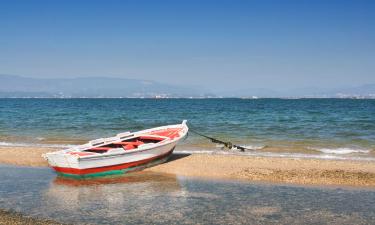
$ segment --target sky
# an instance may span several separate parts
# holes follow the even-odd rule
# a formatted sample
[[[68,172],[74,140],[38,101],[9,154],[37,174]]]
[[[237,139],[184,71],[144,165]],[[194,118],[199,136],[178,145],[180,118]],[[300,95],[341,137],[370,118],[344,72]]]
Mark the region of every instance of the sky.
[[[375,83],[375,1],[316,0],[274,1],[269,0],[257,1],[246,0],[210,1],[181,0],[167,1],[99,1],[93,0],[37,1],[0,0],[0,74],[20,75],[30,77],[58,78],[67,77],[87,77],[94,76],[131,78],[157,81],[172,84],[195,86],[221,91],[229,89],[265,88],[275,90],[287,90],[303,87],[316,87],[331,88]]]

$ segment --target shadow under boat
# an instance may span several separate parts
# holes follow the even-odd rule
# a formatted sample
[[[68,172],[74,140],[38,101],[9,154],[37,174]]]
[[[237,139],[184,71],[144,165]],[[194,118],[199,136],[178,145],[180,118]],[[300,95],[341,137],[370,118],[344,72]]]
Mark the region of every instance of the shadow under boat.
[[[169,156],[168,160],[164,163],[166,163],[177,160],[190,156],[192,154],[184,153],[174,153],[170,156]]]

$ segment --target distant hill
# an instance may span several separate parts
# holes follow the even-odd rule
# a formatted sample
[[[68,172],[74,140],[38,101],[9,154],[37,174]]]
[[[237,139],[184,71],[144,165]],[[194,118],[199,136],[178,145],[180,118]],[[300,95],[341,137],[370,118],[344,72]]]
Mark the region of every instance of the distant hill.
[[[251,88],[247,89],[233,90],[227,92],[217,93],[222,96],[241,97],[262,97],[293,98],[375,98],[375,84],[367,84],[362,86],[352,87],[335,88],[331,89],[327,88],[311,87],[306,87],[283,91],[276,91],[268,89],[262,88]]]
[[[298,96],[307,97],[326,97],[347,98],[375,98],[375,84],[365,84],[367,85],[363,85],[354,87],[349,87],[335,88],[331,89],[325,88],[326,89],[316,87],[304,88],[303,88],[292,90],[287,93],[289,96],[297,94]]]
[[[195,88],[178,86],[143,80],[116,78],[93,77],[81,78],[61,78],[57,79],[33,78],[11,75],[0,75],[0,97],[85,97],[95,98],[102,97],[203,97],[207,95]]]
[[[187,98],[191,97],[195,98],[214,97],[218,96],[225,97],[251,97],[249,98],[261,97],[298,98],[302,97],[313,98],[328,98],[332,97],[347,98],[375,98],[375,84],[369,84],[355,87],[351,87],[331,89],[315,87],[305,87],[284,91],[277,91],[264,88],[232,89],[225,92],[210,93],[202,88],[198,88],[166,84],[153,81],[118,78],[93,77],[79,78],[57,78],[53,79],[43,78],[30,78],[21,76],[9,75],[0,75],[0,97],[10,98],[15,97],[23,98],[25,97],[74,98],[80,98],[84,97],[91,98],[117,98],[121,97],[138,98],[164,98],[168,97],[171,98],[180,97]]]

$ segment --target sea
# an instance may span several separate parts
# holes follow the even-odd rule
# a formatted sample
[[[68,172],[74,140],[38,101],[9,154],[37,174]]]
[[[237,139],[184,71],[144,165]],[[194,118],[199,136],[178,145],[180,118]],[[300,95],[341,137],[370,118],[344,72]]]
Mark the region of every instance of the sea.
[[[54,147],[64,149],[75,145],[82,144],[92,139],[112,136],[118,133],[128,131],[136,131],[163,125],[180,123],[187,119],[190,130],[224,141],[228,141],[247,148],[246,152],[241,152],[235,149],[228,149],[192,132],[178,145],[175,152],[188,153],[252,155],[270,157],[307,158],[325,159],[360,160],[375,161],[375,99],[240,99],[236,98],[214,99],[131,99],[127,98],[117,99],[83,99],[0,99],[0,146],[37,146]]]

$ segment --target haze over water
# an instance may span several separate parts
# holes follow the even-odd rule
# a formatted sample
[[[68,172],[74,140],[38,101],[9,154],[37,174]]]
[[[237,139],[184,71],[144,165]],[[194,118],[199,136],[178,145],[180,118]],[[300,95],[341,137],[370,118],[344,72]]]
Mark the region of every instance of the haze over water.
[[[272,156],[303,157],[375,160],[375,100],[332,99],[179,99],[0,99],[0,146],[30,146],[35,145],[65,147],[76,144],[80,144],[91,139],[112,136],[119,132],[140,130],[162,125],[179,123],[184,119],[188,120],[190,128],[212,137],[246,146],[253,149],[242,153],[226,150],[192,133],[187,139],[176,148],[176,152],[203,152],[225,154],[246,154]]]

